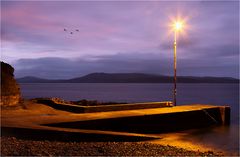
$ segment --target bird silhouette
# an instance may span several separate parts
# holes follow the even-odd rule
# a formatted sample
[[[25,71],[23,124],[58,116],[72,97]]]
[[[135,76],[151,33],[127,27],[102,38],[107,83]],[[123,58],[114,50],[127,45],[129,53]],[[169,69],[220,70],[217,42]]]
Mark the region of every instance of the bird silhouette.
[[[73,35],[75,31],[76,32],[79,32],[79,29],[72,30],[68,30],[67,28],[62,29],[65,31],[63,32],[69,32],[69,34]]]

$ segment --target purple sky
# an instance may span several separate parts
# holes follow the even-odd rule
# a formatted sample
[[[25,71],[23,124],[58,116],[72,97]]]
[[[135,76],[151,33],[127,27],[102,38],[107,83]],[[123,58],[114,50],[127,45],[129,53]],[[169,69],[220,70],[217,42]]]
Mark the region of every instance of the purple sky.
[[[65,1],[53,2],[48,1],[36,2],[31,1],[25,2],[13,2],[1,1],[1,59],[13,65],[16,69],[15,73],[16,77],[33,76],[48,78],[69,78],[81,76],[93,72],[136,72],[169,75],[173,75],[173,52],[172,48],[173,38],[173,34],[168,26],[172,18],[179,16],[187,20],[187,27],[184,34],[180,34],[178,38],[178,75],[207,76],[216,76],[239,77],[239,1],[225,2],[205,2],[201,1],[191,2],[123,2],[83,2],[77,1],[69,2]],[[67,28],[67,33],[62,29]],[[69,34],[71,30],[74,34]]]

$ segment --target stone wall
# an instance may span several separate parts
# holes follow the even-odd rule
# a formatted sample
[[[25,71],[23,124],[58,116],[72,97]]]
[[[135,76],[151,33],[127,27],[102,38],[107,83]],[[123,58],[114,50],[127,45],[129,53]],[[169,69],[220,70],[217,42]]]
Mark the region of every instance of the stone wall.
[[[14,68],[10,65],[6,63],[2,62],[1,63],[1,98],[0,105],[3,106],[14,106],[18,105],[21,99],[20,93],[20,89],[19,86],[16,81],[14,77]]]

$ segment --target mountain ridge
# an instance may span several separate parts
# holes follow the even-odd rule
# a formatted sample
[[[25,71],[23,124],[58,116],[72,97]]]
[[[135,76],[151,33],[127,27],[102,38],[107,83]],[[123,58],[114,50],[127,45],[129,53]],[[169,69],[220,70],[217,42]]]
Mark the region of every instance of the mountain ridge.
[[[20,78],[17,78],[17,82],[20,83],[172,83],[173,81],[173,77],[171,76],[159,75],[155,74],[135,73],[91,73],[84,76],[68,79],[45,79],[37,77],[32,76],[28,76]],[[228,77],[218,77],[206,76],[202,77],[192,76],[177,76],[178,83],[239,83],[239,79]]]

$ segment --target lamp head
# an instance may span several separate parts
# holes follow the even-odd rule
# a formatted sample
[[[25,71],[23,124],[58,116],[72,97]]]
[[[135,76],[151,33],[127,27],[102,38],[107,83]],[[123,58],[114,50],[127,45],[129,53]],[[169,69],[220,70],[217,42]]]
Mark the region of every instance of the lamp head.
[[[182,17],[179,15],[175,16],[174,18],[174,16],[170,16],[169,18],[170,20],[168,24],[169,31],[168,34],[172,34],[174,32],[178,34],[181,34],[181,36],[185,36],[187,34],[187,30],[189,30],[192,28],[188,25],[188,21],[189,17]]]
[[[179,21],[175,21],[177,22],[174,22],[174,30],[176,31],[180,31],[183,27],[183,22]]]

